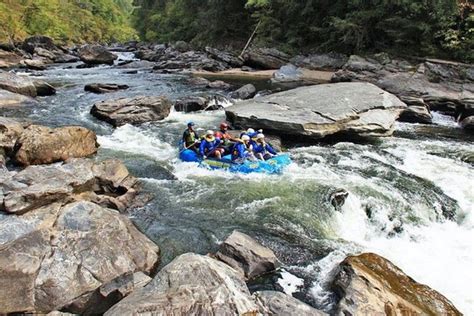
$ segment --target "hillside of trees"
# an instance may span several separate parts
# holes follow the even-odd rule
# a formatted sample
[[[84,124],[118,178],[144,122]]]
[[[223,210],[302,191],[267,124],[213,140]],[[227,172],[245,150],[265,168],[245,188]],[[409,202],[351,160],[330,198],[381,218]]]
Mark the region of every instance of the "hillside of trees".
[[[260,20],[261,22],[256,40],[261,45],[278,47],[288,51],[314,50],[325,51],[336,51],[344,53],[360,53],[384,51],[415,55],[444,57],[468,61],[474,61],[474,21],[473,4],[468,0],[305,0],[298,1],[276,0],[135,0],[134,23],[142,38],[149,41],[168,42],[178,40],[187,40],[197,45],[216,44],[243,44]]]
[[[49,36],[59,41],[79,43],[84,42],[98,42],[125,41],[136,37],[136,33],[131,24],[130,17],[133,10],[132,0],[0,0],[0,42],[12,42],[23,39],[27,36],[40,34]]]

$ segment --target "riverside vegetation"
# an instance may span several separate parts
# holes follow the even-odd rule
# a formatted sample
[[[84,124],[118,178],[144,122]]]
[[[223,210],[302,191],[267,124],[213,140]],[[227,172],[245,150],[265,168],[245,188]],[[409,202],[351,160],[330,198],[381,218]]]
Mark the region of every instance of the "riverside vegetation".
[[[413,37],[379,29],[380,16],[393,23],[385,14],[414,13],[401,16],[419,26],[426,22],[427,37],[403,53],[467,60],[469,8],[464,1],[373,3],[371,8],[355,1],[326,5],[324,1],[116,1],[0,1],[5,17],[18,17],[18,29],[1,27],[4,43],[0,47],[0,314],[17,313],[59,314],[152,315],[352,315],[383,314],[460,315],[474,312],[470,289],[473,280],[472,209],[474,101],[474,67],[470,64],[436,59],[395,56],[382,51],[399,52]],[[179,161],[177,141],[189,120],[203,130],[214,128],[227,119],[237,135],[242,127],[263,128],[271,144],[290,153],[293,163],[280,175],[243,175],[204,168]],[[350,35],[363,20],[377,36],[356,46],[335,38],[322,40],[336,17],[352,25]],[[255,41],[241,57],[234,49],[242,46],[261,20]],[[449,48],[439,35],[453,29],[461,44]],[[92,43],[134,38],[136,34],[153,42],[132,41],[111,45]],[[306,20],[306,14],[319,14],[324,21]],[[84,14],[84,20],[73,19],[72,12]],[[124,33],[116,33],[119,23],[124,23]],[[38,27],[56,39],[38,34]],[[240,22],[234,30],[231,16]],[[288,21],[282,32],[276,25]],[[71,10],[62,14],[60,4]],[[208,34],[194,33],[206,27]],[[422,15],[430,8],[430,18]],[[300,22],[294,9],[302,13]]]

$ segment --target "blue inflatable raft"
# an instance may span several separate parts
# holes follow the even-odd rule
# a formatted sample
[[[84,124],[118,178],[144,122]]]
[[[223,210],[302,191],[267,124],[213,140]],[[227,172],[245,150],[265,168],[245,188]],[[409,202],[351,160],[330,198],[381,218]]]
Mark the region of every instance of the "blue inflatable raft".
[[[212,169],[224,169],[232,172],[249,173],[258,172],[260,173],[277,174],[282,172],[284,167],[290,164],[291,160],[288,154],[280,154],[266,161],[247,161],[243,163],[236,163],[232,161],[230,155],[226,155],[220,160],[210,158],[204,159],[192,150],[185,149],[180,152],[179,157],[182,161],[189,162],[196,162],[200,164],[200,166]]]

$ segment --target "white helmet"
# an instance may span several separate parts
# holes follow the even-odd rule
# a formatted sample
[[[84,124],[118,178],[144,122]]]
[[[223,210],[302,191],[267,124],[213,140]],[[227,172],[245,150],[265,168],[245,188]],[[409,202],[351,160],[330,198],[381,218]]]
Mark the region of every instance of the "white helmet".
[[[244,135],[240,138],[244,141],[249,141],[250,139],[251,138],[247,135]]]
[[[214,135],[214,131],[210,130],[209,129],[206,133],[206,135],[212,135],[213,136]]]
[[[265,137],[263,133],[259,133],[258,135],[257,133],[256,139],[264,139]]]
[[[251,128],[248,128],[246,132],[249,134],[255,133],[255,130]]]

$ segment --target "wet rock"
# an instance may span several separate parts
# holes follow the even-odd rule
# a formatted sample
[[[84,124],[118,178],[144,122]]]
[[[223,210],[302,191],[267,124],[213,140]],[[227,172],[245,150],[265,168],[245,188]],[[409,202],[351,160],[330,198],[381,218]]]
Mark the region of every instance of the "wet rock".
[[[231,89],[231,85],[221,80],[218,80],[210,82],[207,84],[207,88],[216,89],[224,90],[228,90]]]
[[[323,316],[327,314],[312,307],[296,299],[289,295],[280,292],[272,291],[259,291],[254,293],[255,299],[260,308],[260,313],[263,315],[267,315],[284,316],[288,315],[309,316]]]
[[[340,211],[341,207],[344,205],[346,200],[350,193],[343,189],[339,189],[334,191],[329,195],[329,200],[331,204],[336,210]]]
[[[245,277],[250,279],[275,270],[279,265],[278,260],[272,250],[259,244],[259,243],[249,236],[235,230],[221,245],[218,252],[216,253],[216,257],[244,275]]]
[[[100,102],[94,104],[91,110],[91,114],[97,118],[111,124],[116,127],[128,124],[139,124],[152,121],[156,121],[164,119],[169,115],[172,104],[166,97],[144,96],[132,98],[123,98],[112,100],[108,100]]]
[[[462,128],[468,130],[474,130],[474,116],[470,116],[461,120],[459,123]]]
[[[100,94],[114,92],[120,90],[124,90],[129,88],[129,86],[127,85],[113,84],[108,84],[95,83],[91,84],[87,84],[84,88],[84,90],[90,92]]]
[[[365,253],[358,256],[349,256],[340,264],[332,286],[339,298],[339,302],[336,309],[336,315],[423,315],[462,315],[449,300],[439,293],[425,285],[417,283],[389,261],[373,253]]]
[[[68,312],[81,313],[86,310],[94,310],[94,306],[88,306],[89,300],[97,289],[122,275],[141,271],[149,274],[159,262],[159,248],[138,231],[126,216],[121,215],[116,211],[104,208],[92,203],[81,201],[62,206],[57,203],[36,210],[21,216],[11,215],[0,218],[0,225],[2,233],[0,243],[0,313],[32,312],[37,313],[46,313],[57,310]]]
[[[103,64],[113,65],[114,61],[118,58],[118,56],[108,51],[105,47],[98,45],[85,45],[78,50],[78,55],[83,62],[90,65]]]
[[[154,62],[150,62],[145,60],[141,60],[139,61],[132,61],[122,65],[120,65],[116,68],[127,69],[151,69],[156,65]]]
[[[191,50],[191,47],[187,42],[183,41],[176,41],[172,46],[174,49],[178,51],[183,53]]]
[[[187,82],[192,85],[204,87],[208,86],[210,83],[210,81],[204,78],[200,77],[192,77],[188,79]]]
[[[243,61],[240,59],[234,54],[216,49],[211,47],[206,47],[205,50],[212,58],[220,61],[224,62],[232,67],[237,68],[239,68],[243,66]]]
[[[142,313],[153,313],[157,315],[255,315],[258,311],[258,307],[251,297],[246,285],[240,275],[234,270],[220,261],[204,256],[188,253],[178,257],[162,269],[146,287],[135,291],[118,303],[105,313],[106,316],[117,315],[130,315]]]
[[[16,142],[14,150],[14,158],[16,162],[22,165],[41,164],[46,164],[60,161],[64,161],[70,158],[86,157],[97,153],[98,144],[96,140],[96,134],[92,131],[82,127],[76,126],[68,126],[53,129],[45,126],[31,125],[25,129]]]
[[[202,97],[195,96],[191,96],[189,97],[183,98],[176,101],[174,105],[175,110],[179,112],[183,112],[187,113],[192,112],[204,110],[208,107],[209,103],[209,99]]]
[[[348,56],[336,53],[330,53],[326,54],[313,54],[306,56],[296,56],[289,61],[295,66],[312,70],[334,70],[342,68],[348,60]]]
[[[56,56],[55,55],[54,62],[57,63],[72,63],[80,61],[80,58],[76,56],[69,54],[61,54]]]
[[[244,53],[243,56],[246,65],[257,68],[262,69],[278,69],[283,66],[289,62],[290,56],[274,48],[254,48],[256,49],[251,49]]]
[[[21,94],[13,93],[9,91],[2,89],[0,89],[0,108],[5,107],[11,107],[25,105],[32,104],[36,104],[37,102],[36,100],[30,97]]]
[[[243,100],[253,98],[257,92],[255,86],[252,84],[246,84],[237,90],[233,91],[230,95],[231,98],[234,99],[239,99]]]
[[[37,96],[48,96],[56,94],[56,90],[53,86],[46,82],[41,80],[34,80],[33,83],[35,87],[37,92]]]
[[[245,101],[240,102],[225,109],[228,120],[237,127],[257,126],[278,135],[304,136],[308,138],[316,139],[340,132],[361,136],[383,136],[390,135],[393,131],[393,126],[400,113],[407,106],[393,95],[380,89],[370,83],[340,83],[336,84],[326,84],[303,87]]]
[[[37,92],[33,82],[30,78],[25,76],[21,76],[8,72],[0,72],[0,89],[7,90],[11,92],[21,94],[32,97],[37,97]]]
[[[428,105],[424,102],[422,98],[418,98],[405,96],[399,97],[403,102],[407,104],[407,108],[402,112],[398,120],[405,122],[415,123],[432,124],[432,116],[429,109]]]
[[[91,160],[83,159],[72,159],[67,162],[53,165],[30,166],[17,173],[10,174],[4,178],[0,186],[0,191],[4,193],[0,196],[0,204],[4,212],[22,214],[46,205],[57,202],[66,203],[79,200],[87,200],[103,206],[123,211],[130,205],[136,194],[137,179],[130,175],[126,167],[120,162],[116,160],[106,160],[100,163],[95,163]]]

